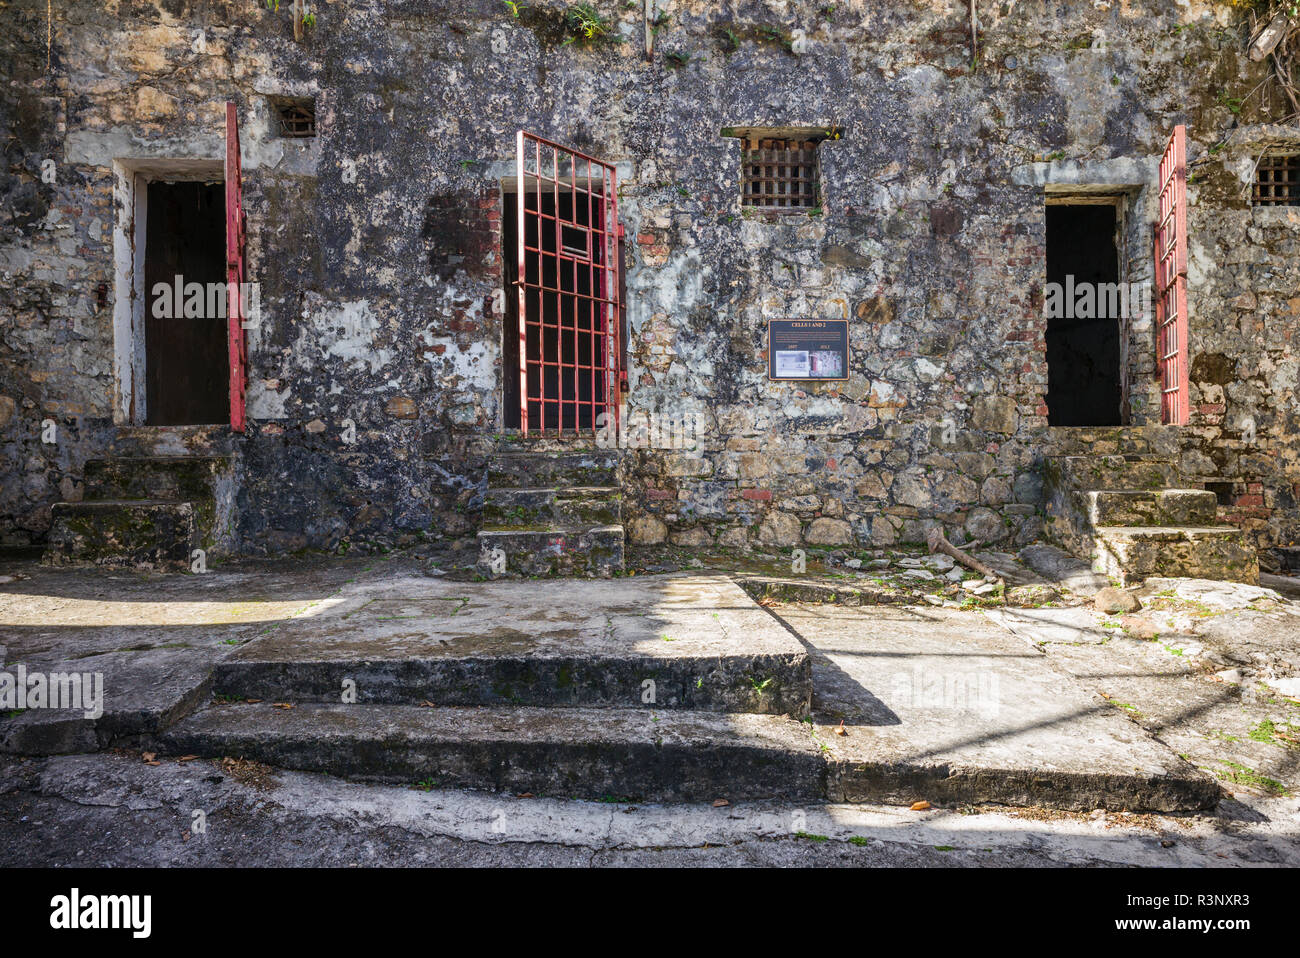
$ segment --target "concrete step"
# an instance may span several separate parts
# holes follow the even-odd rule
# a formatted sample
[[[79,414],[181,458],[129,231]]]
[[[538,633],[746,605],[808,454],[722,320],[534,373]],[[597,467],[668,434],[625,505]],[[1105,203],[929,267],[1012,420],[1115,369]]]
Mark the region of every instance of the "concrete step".
[[[570,528],[619,525],[622,520],[622,495],[619,486],[599,487],[529,488],[488,488],[483,509],[483,521],[488,527],[509,528],[566,527]]]
[[[288,710],[269,704],[215,706],[185,719],[157,739],[163,752],[217,757],[235,755],[286,768],[320,772],[363,780],[577,798],[649,801],[707,801],[715,798],[817,800],[824,796],[826,769],[808,725],[786,717],[675,710],[542,708],[466,708],[387,705],[300,705]]]
[[[91,460],[86,463],[84,471],[84,499],[91,501],[134,500],[194,501],[215,498],[217,485],[230,469],[229,459],[223,457],[139,457]]]
[[[780,716],[683,710],[441,707],[257,703],[217,705],[191,715],[149,739],[148,746],[165,755],[237,756],[284,768],[326,773],[357,780],[596,800],[698,802],[712,799],[908,804],[921,796],[952,804],[996,803],[1086,810],[1179,811],[1211,807],[1219,797],[1217,785],[1101,705],[1084,707],[1091,735],[1075,747],[1104,758],[1072,758],[1068,747],[1054,763],[1037,754],[1045,743],[1022,744],[1023,728],[991,748],[996,754],[968,763],[947,754],[936,755],[915,737],[922,729],[855,725],[844,739],[827,728]]]
[[[339,703],[347,679],[359,704],[526,705],[683,709],[806,715],[812,698],[810,658],[803,644],[724,575],[699,575],[607,580],[460,582],[428,577],[394,579],[381,589],[347,587],[317,614],[288,621],[243,646],[218,665],[213,679],[219,695],[280,701]]]
[[[1095,529],[1094,569],[1127,585],[1151,577],[1189,577],[1259,584],[1258,552],[1247,541],[1243,531],[1233,526],[1213,525],[1206,526],[1100,526]]]
[[[75,708],[32,708],[6,716],[0,711],[0,754],[39,755],[86,753],[108,748],[136,746],[211,702],[211,669],[219,647],[204,646],[204,633],[213,626],[186,626],[159,629],[122,624],[104,627],[82,626],[62,629],[64,649],[23,657],[21,666],[10,659],[4,670],[14,676],[21,667],[30,675],[36,672],[82,676],[82,693],[97,686],[103,691],[97,713]],[[159,598],[141,588],[135,588],[136,601]],[[113,576],[115,584],[131,578],[137,587],[143,577]],[[105,652],[103,642],[120,647]],[[123,596],[115,590],[112,594],[119,602]],[[111,622],[114,612],[104,613]]]
[[[152,500],[107,500],[53,504],[52,521],[44,561],[51,564],[90,564],[108,567],[182,571],[190,568],[193,550],[201,547],[202,531],[211,524],[211,504]]]
[[[1054,455],[1065,456],[1134,455],[1152,455],[1175,458],[1180,450],[1179,426],[1148,425],[1143,426],[1061,427],[1050,427],[1044,439],[1045,445]]]
[[[549,585],[504,582],[499,601],[457,592],[365,604],[334,618],[312,617],[287,624],[245,646],[214,668],[214,693],[222,697],[275,701],[340,703],[344,689],[354,690],[356,703],[455,706],[529,706],[686,709],[806,716],[812,700],[812,672],[809,654],[797,640],[725,579],[667,588],[660,582],[647,582],[638,598],[633,587],[611,593],[614,583],[603,584],[609,597],[598,606],[582,607],[576,593],[562,610],[550,605]],[[693,589],[708,605],[667,608],[672,595]],[[726,629],[711,615],[714,608],[732,608]]]
[[[488,458],[488,487],[503,488],[605,487],[618,486],[620,457],[617,451],[589,450],[570,452],[548,452],[526,451],[497,453]]]
[[[1165,489],[1156,491],[1118,490],[1084,492],[1089,519],[1093,526],[1208,526],[1216,523],[1217,499],[1213,492],[1199,489]]]
[[[1140,455],[1112,455],[1108,456],[1072,456],[1052,457],[1052,461],[1059,470],[1059,481],[1064,487],[1079,491],[1153,491],[1177,486],[1175,468],[1169,460],[1161,457]]]
[[[490,577],[505,575],[540,576],[565,575],[608,576],[622,572],[624,565],[624,530],[622,525],[599,526],[588,528],[565,528],[547,524],[531,529],[523,528],[484,527],[477,535],[480,547],[479,567],[481,574]],[[503,556],[504,567],[496,560]]]

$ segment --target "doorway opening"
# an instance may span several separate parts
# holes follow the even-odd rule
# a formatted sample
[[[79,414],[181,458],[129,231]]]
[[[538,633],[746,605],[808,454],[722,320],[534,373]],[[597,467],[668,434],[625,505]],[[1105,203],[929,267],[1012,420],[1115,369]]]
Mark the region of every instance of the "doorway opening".
[[[143,275],[147,306],[144,312],[144,425],[155,426],[202,425],[229,422],[229,366],[227,325],[225,315],[226,252],[224,183],[194,181],[173,182],[157,180],[146,183]]]
[[[1121,283],[1122,207],[1116,198],[1100,197],[1090,201],[1063,199],[1046,205],[1046,344],[1048,371],[1047,405],[1049,426],[1115,426],[1123,422],[1123,332],[1130,303],[1129,289]]]
[[[609,328],[603,317],[611,298],[603,200],[595,190],[559,189],[544,191],[529,189],[523,193],[503,191],[502,227],[506,289],[503,331],[503,426],[513,430],[521,429],[520,348],[524,348],[530,430],[571,432],[600,429],[599,416],[608,411],[611,382]],[[524,204],[523,235],[525,334],[521,342],[520,327],[518,205],[522,194]]]

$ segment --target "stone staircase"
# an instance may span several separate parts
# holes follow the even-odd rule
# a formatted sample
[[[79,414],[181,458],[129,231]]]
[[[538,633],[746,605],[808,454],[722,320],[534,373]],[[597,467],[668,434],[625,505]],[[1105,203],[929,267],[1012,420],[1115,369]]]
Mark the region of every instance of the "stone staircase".
[[[1095,443],[1077,442],[1063,453],[1046,457],[1047,537],[1071,553],[1093,560],[1093,569],[1126,585],[1150,577],[1190,577],[1258,583],[1258,555],[1240,528],[1218,522],[1216,495],[1202,488],[1184,488],[1173,455],[1139,439],[1122,436]],[[1082,452],[1080,446],[1092,446],[1093,452]]]
[[[794,626],[751,601],[733,579],[712,575],[464,583],[441,577],[386,575],[344,585],[323,608],[262,631],[219,660],[201,687],[214,695],[210,703],[134,740],[135,747],[162,755],[243,758],[272,766],[423,789],[467,788],[499,793],[504,812],[517,798],[550,797],[625,802],[708,802],[713,801],[854,802],[1043,805],[1070,809],[1191,810],[1214,805],[1219,787],[1111,710],[1098,710],[1090,694],[1055,670],[1004,666],[999,719],[940,708],[899,677],[941,666],[915,664],[917,654],[952,661],[950,636],[923,619],[900,633],[896,617],[863,655],[858,638],[849,639],[846,658],[824,656],[806,646]],[[962,638],[993,661],[1017,659],[1020,642],[990,625]]]
[[[488,485],[483,508],[483,525],[478,534],[480,548],[479,569],[483,575],[494,578],[505,575],[530,576],[577,575],[606,577],[623,570],[624,534],[622,523],[621,460],[617,452],[602,450],[555,450],[516,448],[493,453],[488,460]]]
[[[229,498],[222,494],[229,481],[230,462],[226,457],[155,457],[91,460],[85,464],[82,501],[57,503],[52,508],[52,523],[43,561],[49,564],[81,564],[160,571],[185,571],[191,569],[195,550],[212,551],[218,544],[220,502]]]
[[[778,797],[817,800],[824,792],[825,765],[804,717],[812,701],[812,660],[799,641],[725,578],[570,583],[563,606],[557,609],[553,582],[486,582],[470,592],[452,582],[392,582],[383,590],[353,588],[323,615],[286,623],[218,664],[211,682],[215,704],[181,720],[154,741],[164,753],[244,757],[283,767],[389,783],[595,799],[679,801]],[[718,608],[732,609],[725,628],[712,614]]]

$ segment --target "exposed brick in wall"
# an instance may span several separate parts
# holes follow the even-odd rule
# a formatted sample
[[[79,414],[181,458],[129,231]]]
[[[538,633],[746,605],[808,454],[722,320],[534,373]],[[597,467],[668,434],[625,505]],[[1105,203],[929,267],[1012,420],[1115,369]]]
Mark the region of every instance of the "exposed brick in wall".
[[[464,191],[451,195],[432,196],[427,202],[421,235],[427,244],[430,270],[440,281],[451,281],[460,269],[472,276],[497,277],[501,267],[501,213],[499,199],[495,193],[481,193]]]

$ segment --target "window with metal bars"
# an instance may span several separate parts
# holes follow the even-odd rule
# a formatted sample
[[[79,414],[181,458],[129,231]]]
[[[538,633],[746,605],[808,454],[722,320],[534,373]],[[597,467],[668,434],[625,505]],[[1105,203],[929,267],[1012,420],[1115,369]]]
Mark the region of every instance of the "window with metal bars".
[[[742,206],[772,210],[814,208],[820,206],[820,187],[818,147],[822,137],[775,137],[755,134],[741,137]]]
[[[285,99],[272,100],[278,123],[279,136],[286,138],[308,138],[316,136],[316,115],[314,101],[308,98]]]
[[[1260,158],[1256,168],[1256,175],[1252,193],[1251,206],[1300,206],[1300,154],[1287,155],[1266,155]]]

